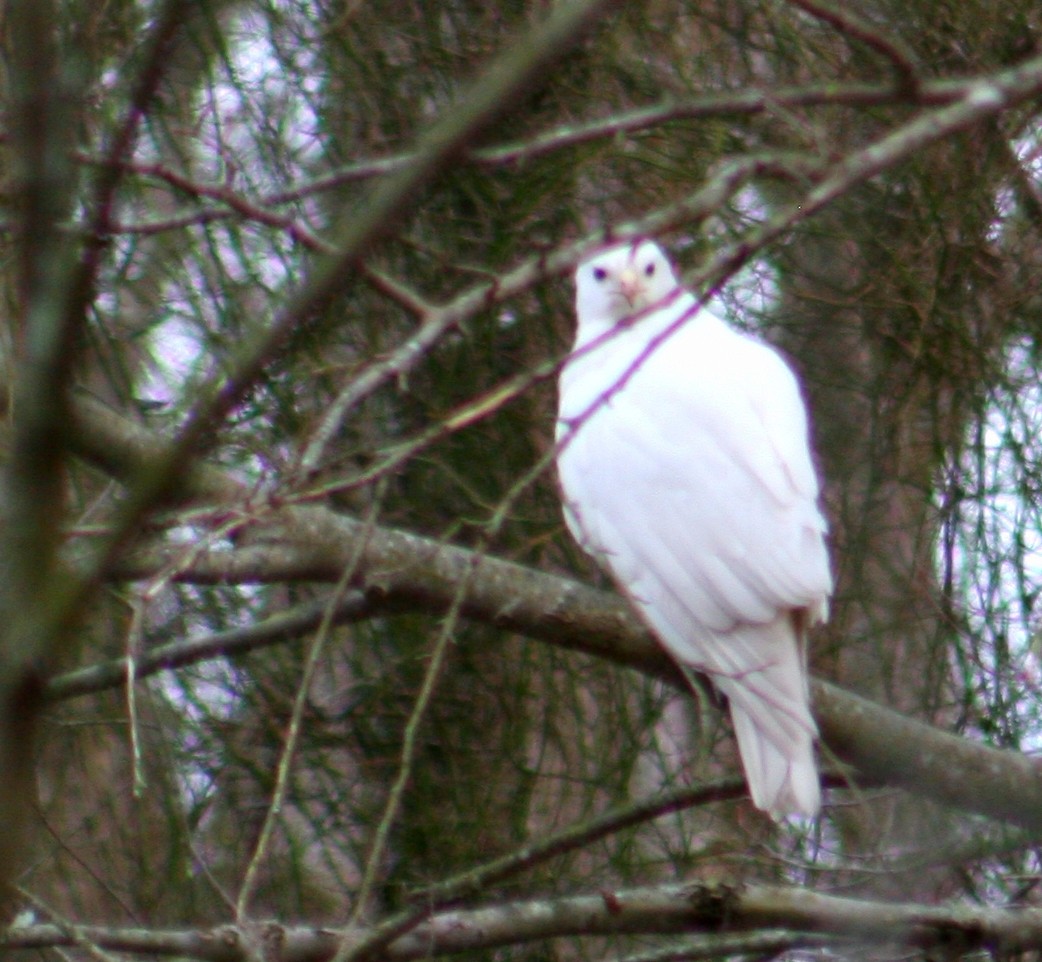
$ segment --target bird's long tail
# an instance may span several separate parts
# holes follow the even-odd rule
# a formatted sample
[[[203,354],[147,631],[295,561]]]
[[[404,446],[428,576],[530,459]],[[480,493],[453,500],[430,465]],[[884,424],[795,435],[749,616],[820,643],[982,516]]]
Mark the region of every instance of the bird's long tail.
[[[717,674],[713,680],[728,698],[740,754],[754,805],[778,817],[790,814],[813,816],[819,812],[821,801],[820,786],[813,746],[817,728],[809,710],[801,622],[790,611],[767,625],[740,625],[727,639],[728,649],[742,651],[744,664],[756,666],[736,674]],[[757,652],[762,653],[759,661],[749,659]]]

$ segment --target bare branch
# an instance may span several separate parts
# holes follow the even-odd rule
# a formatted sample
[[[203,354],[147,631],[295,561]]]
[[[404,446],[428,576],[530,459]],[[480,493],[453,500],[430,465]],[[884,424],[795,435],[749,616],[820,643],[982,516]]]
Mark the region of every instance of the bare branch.
[[[750,89],[664,102],[653,106],[619,112],[603,118],[557,127],[523,141],[476,149],[465,154],[465,161],[482,168],[517,164],[588,143],[646,131],[677,122],[720,116],[753,115],[773,110],[825,106],[863,107],[910,104],[908,93],[883,84],[822,84],[779,88],[775,90]],[[251,201],[225,184],[202,183],[159,164],[120,163],[126,171],[163,180],[180,192],[221,204],[157,221],[111,224],[110,233],[152,234],[237,217],[285,230],[310,249],[326,252],[328,245],[293,219],[275,212],[274,208],[352,183],[396,174],[416,161],[416,153],[409,152],[369,161],[356,162],[297,186]],[[914,104],[921,107],[943,106],[964,98],[978,78],[924,81],[914,95]],[[80,153],[82,163],[97,164],[109,162]]]
[[[840,9],[823,0],[787,0],[793,5],[836,28],[848,36],[863,43],[882,55],[890,61],[897,78],[899,96],[913,100],[917,98],[920,85],[918,67],[912,54],[897,37],[885,35],[873,25],[848,9]]]
[[[441,612],[450,610],[462,583],[472,577],[460,610],[466,617],[615,662],[683,687],[683,679],[622,599],[575,582],[402,531],[378,527],[369,532],[364,523],[317,506],[283,508],[270,532],[283,538],[276,551],[283,564],[268,575],[335,582],[363,543],[358,562],[359,614],[407,609]],[[816,679],[813,683],[814,709],[825,745],[871,779],[963,809],[1031,829],[1042,829],[1042,763],[1016,753],[990,748],[925,725]],[[79,452],[87,458],[128,470],[140,459],[148,460],[159,445],[146,431],[107,412],[99,420],[104,427],[79,432]],[[213,468],[199,467],[189,480],[199,493],[247,494]],[[265,546],[254,546],[239,558],[250,572],[262,571]],[[77,424],[84,427],[99,406],[85,401],[78,408]],[[218,568],[227,576],[231,562],[221,558]],[[143,672],[148,656],[143,653],[138,673]],[[128,563],[123,576],[135,576]]]
[[[551,64],[566,54],[613,0],[574,0],[556,6],[550,15],[508,46],[471,85],[464,95],[420,136],[414,163],[374,188],[363,207],[346,214],[333,232],[335,255],[324,257],[290,303],[270,325],[256,327],[254,335],[245,341],[232,374],[217,376],[199,391],[200,397],[175,441],[167,445],[162,455],[134,480],[108,543],[99,549],[67,606],[76,611],[135,530],[146,513],[170,494],[194,454],[204,449],[217,426],[277,353],[288,334],[310,318],[351,277],[368,246],[389,227],[410,200],[518,96],[536,87]]]
[[[892,84],[822,84],[778,88],[774,90],[749,89],[667,101],[653,106],[615,113],[605,118],[561,126],[524,141],[476,149],[467,155],[467,160],[479,166],[492,167],[523,162],[573,147],[615,137],[623,133],[637,133],[675,122],[721,116],[754,115],[775,109],[826,106],[864,107],[909,103],[907,91],[896,94]],[[412,154],[404,153],[374,160],[352,163],[303,185],[267,197],[264,202],[272,205],[296,200],[353,182],[387,175],[407,165],[412,160]],[[921,83],[914,102],[921,106],[941,106],[963,98],[974,80],[940,80]]]
[[[731,948],[736,931],[795,941],[798,933],[878,946],[958,949],[960,953],[984,948],[1002,957],[1042,946],[1042,911],[989,909],[974,905],[927,905],[891,903],[823,895],[796,888],[756,885],[740,888],[721,885],[692,884],[610,891],[564,898],[513,902],[474,909],[441,912],[391,943],[376,958],[396,962],[568,936],[704,934],[708,951],[713,937],[722,936],[716,955]],[[82,926],[77,935],[100,948],[133,954],[176,955],[213,962],[248,962],[251,945],[276,945],[284,962],[326,962],[341,943],[360,943],[368,936],[365,929],[344,930],[285,926],[272,922],[247,931],[228,925],[211,930],[148,930]],[[30,925],[9,930],[3,944],[11,948],[41,948],[75,945],[70,934],[53,925]]]

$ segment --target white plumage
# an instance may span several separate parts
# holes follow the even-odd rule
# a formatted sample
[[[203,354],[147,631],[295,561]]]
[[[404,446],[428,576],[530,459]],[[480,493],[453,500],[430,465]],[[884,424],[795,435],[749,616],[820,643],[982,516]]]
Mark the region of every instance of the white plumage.
[[[818,482],[811,458],[805,409],[793,372],[772,348],[733,329],[681,288],[660,247],[648,240],[613,247],[581,264],[576,273],[578,328],[574,353],[560,377],[558,466],[568,526],[582,546],[605,565],[667,650],[684,668],[707,672],[728,700],[753,803],[772,814],[816,814],[821,804],[813,751],[816,728],[808,707],[804,632],[809,625],[826,619],[832,584],[825,541],[826,523],[818,507]]]

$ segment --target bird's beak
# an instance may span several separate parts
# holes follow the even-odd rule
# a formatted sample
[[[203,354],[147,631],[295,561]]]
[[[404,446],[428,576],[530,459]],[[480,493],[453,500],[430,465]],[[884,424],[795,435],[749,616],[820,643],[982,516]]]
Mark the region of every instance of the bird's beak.
[[[644,289],[639,276],[635,270],[629,268],[622,271],[619,276],[619,290],[631,307],[636,305],[637,298],[643,293]]]

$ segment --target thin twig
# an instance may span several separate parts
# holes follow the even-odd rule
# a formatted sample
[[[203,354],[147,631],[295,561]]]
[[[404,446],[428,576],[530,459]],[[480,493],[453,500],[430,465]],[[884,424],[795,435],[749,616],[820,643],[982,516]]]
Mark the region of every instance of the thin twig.
[[[603,230],[543,256],[530,258],[494,282],[479,284],[441,308],[428,310],[422,326],[387,357],[369,366],[342,388],[301,457],[298,480],[303,480],[318,471],[326,450],[349,411],[391,379],[400,378],[415,367],[441,338],[468,317],[529,288],[537,281],[570,270],[596,245],[605,243]],[[692,227],[718,210],[735,192],[756,175],[789,171],[773,155],[725,163],[702,188],[683,199],[612,231],[612,240],[658,233],[682,223]],[[553,375],[561,363],[559,358],[513,377],[478,400],[467,403],[456,413],[411,442],[397,446],[389,456],[351,480],[312,491],[307,497],[315,497],[363,484],[390,471],[438,439],[489,414],[533,385]]]
[[[98,962],[119,962],[119,958],[108,951],[97,943],[84,928],[66,918],[32,892],[18,885],[16,889],[19,896],[31,905],[35,912],[47,919],[70,939],[72,945],[80,949]]]
[[[897,37],[884,34],[870,22],[847,9],[841,9],[824,0],[787,0],[791,4],[834,27],[841,32],[864,44],[879,53],[890,61],[898,80],[898,93],[903,98],[914,100],[918,98],[920,87],[919,70],[914,56]]]
[[[365,550],[369,534],[363,533],[343,570],[327,606],[309,651],[295,697],[285,741],[277,769],[275,785],[262,828],[245,874],[235,906],[236,921],[241,924],[247,920],[249,904],[258,884],[260,871],[265,859],[288,792],[292,765],[302,733],[304,715],[308,702],[312,682],[334,622],[334,615],[340,601],[348,591]],[[374,529],[381,499],[378,491],[365,527],[369,533]]]
[[[176,439],[167,446],[161,458],[132,485],[108,541],[100,546],[87,569],[69,591],[64,607],[65,620],[80,607],[138,529],[142,518],[174,489],[190,463],[213,443],[216,425],[221,423],[301,324],[310,321],[357,271],[357,265],[374,241],[404,212],[414,197],[499,116],[514,97],[534,90],[545,77],[548,67],[567,54],[615,0],[572,0],[554,5],[548,15],[502,51],[455,102],[417,138],[416,160],[397,174],[376,184],[364,203],[345,214],[331,235],[336,254],[318,260],[306,281],[270,325],[258,326],[245,342],[230,374],[224,370],[198,389],[199,400],[186,419]]]
[[[747,797],[747,788],[743,777],[732,777],[698,785],[681,788],[663,795],[614,808],[597,817],[525,846],[519,850],[410,894],[410,903],[434,909],[480,894],[489,886],[536,867],[548,861],[590,845],[601,839],[665,815],[712,803]]]
[[[775,90],[747,89],[683,99],[673,99],[652,106],[614,113],[607,117],[559,126],[522,141],[475,149],[466,155],[467,161],[481,167],[494,167],[521,163],[566,149],[616,137],[621,134],[642,132],[664,124],[711,117],[760,114],[780,105],[791,108],[825,106],[868,107],[907,102],[907,93],[896,94],[893,85],[866,83],[839,84],[827,83],[782,87]],[[269,195],[264,202],[273,205],[294,201],[354,182],[385,176],[407,165],[413,156],[408,152],[382,158],[357,162],[344,166],[306,184]],[[918,90],[917,103],[926,106],[940,106],[960,99],[974,80],[968,79],[925,81]]]
[[[461,581],[452,606],[442,621],[421,686],[404,730],[396,779],[392,785],[368,855],[354,905],[347,924],[348,930],[357,925],[366,908],[378,872],[383,863],[383,857],[391,829],[397,817],[407,784],[411,776],[419,731],[452,644],[462,605],[476,566],[476,557],[470,571]],[[368,939],[362,948],[345,939],[339,946],[332,962],[344,962],[355,959],[370,950]]]
[[[386,840],[410,773],[417,731],[439,675],[452,634],[488,544],[496,538],[512,507],[543,470],[552,462],[553,455],[551,451],[532,469],[524,474],[500,500],[485,526],[485,534],[462,577],[445,619],[424,681],[406,729],[398,778],[393,787],[368,860],[358,898],[348,923],[348,929],[356,926],[364,910]],[[375,928],[364,940],[343,939],[332,962],[355,962],[384,947],[400,935],[419,924],[429,912],[425,907],[391,920]]]

